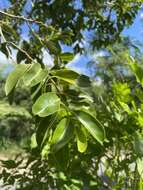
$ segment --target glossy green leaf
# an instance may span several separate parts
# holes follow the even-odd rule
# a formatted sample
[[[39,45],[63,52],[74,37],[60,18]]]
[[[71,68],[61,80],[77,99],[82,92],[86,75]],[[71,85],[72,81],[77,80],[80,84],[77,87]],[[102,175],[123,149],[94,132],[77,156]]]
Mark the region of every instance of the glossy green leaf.
[[[82,153],[86,151],[87,147],[87,141],[86,130],[85,132],[84,128],[81,128],[77,127],[76,130],[76,135],[77,143],[78,151]]]
[[[37,147],[36,134],[37,133],[33,133],[33,135],[31,137],[31,142],[30,146],[32,149]]]
[[[30,87],[34,86],[39,83],[45,79],[48,73],[49,72],[45,69],[41,69],[41,65],[37,63],[33,63],[31,66],[24,75],[23,77],[23,81],[26,86],[30,86]]]
[[[19,65],[17,65],[14,71],[13,71],[8,75],[5,86],[5,92],[7,96],[13,89],[14,89],[17,84],[19,80],[23,75],[26,71],[28,69],[29,65],[23,64]]]
[[[75,84],[78,77],[80,75],[74,71],[66,69],[62,69],[57,71],[54,73],[54,75],[55,77],[67,82],[71,84]]]
[[[32,108],[32,111],[34,115],[37,115],[41,117],[45,117],[54,113],[58,111],[59,111],[60,107],[60,100],[58,96],[53,92],[47,92],[49,93],[45,93],[40,96],[35,103]]]
[[[57,151],[67,144],[71,138],[73,134],[73,126],[71,126],[68,119],[66,118],[65,118],[61,120],[54,132],[51,142],[52,147],[52,151],[55,152]]]
[[[45,69],[40,69],[39,71],[35,76],[34,78],[33,76],[33,79],[31,81],[30,87],[34,86],[41,82],[45,80],[48,75],[48,71]]]
[[[60,56],[63,61],[70,62],[72,59],[73,61],[74,55],[73,53],[65,52],[67,53],[62,53]]]
[[[100,125],[99,124],[95,119],[94,117],[93,117],[89,114],[85,112],[81,111],[77,112],[75,113],[77,113],[77,117],[78,119],[82,124],[89,132],[100,144],[103,144],[105,137],[105,133],[103,127]]]

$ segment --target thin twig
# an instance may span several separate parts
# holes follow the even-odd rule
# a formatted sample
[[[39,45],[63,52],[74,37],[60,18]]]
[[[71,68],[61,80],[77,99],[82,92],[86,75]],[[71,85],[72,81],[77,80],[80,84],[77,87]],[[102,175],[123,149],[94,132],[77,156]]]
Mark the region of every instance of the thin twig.
[[[39,24],[45,27],[49,27],[49,26],[40,21],[32,19],[27,18],[23,16],[15,15],[5,12],[1,10],[0,9],[0,14],[2,14],[11,18],[16,19],[22,20],[26,22],[29,22]]]
[[[12,42],[7,42],[11,44],[16,48],[23,53],[32,61],[34,61],[34,60],[26,51],[22,49],[18,46]]]

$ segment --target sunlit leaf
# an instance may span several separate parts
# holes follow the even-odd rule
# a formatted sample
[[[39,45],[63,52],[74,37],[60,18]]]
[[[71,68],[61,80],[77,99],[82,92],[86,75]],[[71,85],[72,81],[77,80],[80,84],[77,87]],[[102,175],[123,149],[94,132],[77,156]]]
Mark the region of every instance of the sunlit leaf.
[[[100,144],[103,144],[105,137],[105,133],[103,127],[98,124],[100,123],[97,123],[97,122],[94,117],[93,117],[89,114],[85,112],[81,111],[77,112],[75,113],[77,113],[77,117],[78,119],[81,123],[89,132]]]
[[[67,144],[72,137],[73,133],[73,126],[71,126],[69,120],[66,118],[65,118],[61,120],[54,132],[51,143],[52,147],[52,151],[56,152],[57,151],[63,147],[63,146]]]
[[[62,53],[60,56],[60,57],[63,61],[70,62],[72,59],[73,61],[74,55],[73,53],[65,52],[67,53]]]
[[[36,133],[33,133],[32,137],[31,135],[31,144],[30,145],[32,149],[37,147],[36,137]]]
[[[53,92],[47,92],[49,93],[45,93],[40,96],[35,103],[32,108],[32,111],[34,115],[37,115],[41,117],[45,117],[54,113],[58,111],[59,111],[60,107],[60,100],[58,96]]]
[[[77,143],[78,151],[82,153],[86,151],[87,147],[87,143],[86,130],[85,132],[84,128],[80,127],[82,128],[78,127],[76,129],[76,135]]]
[[[75,84],[77,79],[79,75],[79,74],[74,71],[66,69],[62,69],[60,70],[59,70],[54,73],[53,73],[55,77],[67,82],[71,84]]]
[[[13,89],[14,89],[17,84],[19,80],[23,75],[27,69],[28,69],[29,65],[23,64],[19,65],[17,65],[14,71],[13,71],[8,75],[5,86],[5,92],[7,96]]]
[[[45,79],[48,74],[48,71],[45,69],[41,69],[41,65],[37,63],[33,63],[29,69],[25,73],[23,77],[23,81],[26,86],[30,86],[31,87],[39,83]]]

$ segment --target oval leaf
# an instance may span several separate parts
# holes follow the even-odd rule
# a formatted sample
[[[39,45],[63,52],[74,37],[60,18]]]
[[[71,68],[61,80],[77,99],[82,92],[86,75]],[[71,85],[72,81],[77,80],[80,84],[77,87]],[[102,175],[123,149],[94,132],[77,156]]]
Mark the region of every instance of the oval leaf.
[[[87,139],[85,130],[82,128],[78,128],[80,127],[76,128],[76,135],[77,143],[78,151],[82,153],[86,151],[87,147]]]
[[[71,84],[75,84],[77,79],[79,75],[79,74],[71,70],[65,69],[61,69],[63,70],[59,70],[54,73],[54,75],[55,77],[67,82]]]
[[[60,100],[58,96],[53,92],[47,92],[49,93],[45,93],[39,97],[35,103],[32,108],[32,111],[34,115],[37,115],[41,117],[45,117],[54,113],[58,111],[59,111],[60,107]]]
[[[73,61],[74,55],[74,54],[69,52],[64,52],[66,53],[62,53],[60,56],[60,58],[63,60],[61,61],[70,62],[72,59]]]
[[[52,147],[52,151],[55,152],[62,148],[62,147],[68,143],[71,138],[73,134],[73,126],[70,126],[69,120],[67,118],[63,118],[65,119],[62,119],[55,130],[51,141]]]
[[[39,83],[45,79],[48,73],[48,71],[44,69],[41,69],[41,65],[37,63],[33,63],[31,66],[24,75],[23,77],[23,81],[26,86],[28,86],[32,87]]]
[[[23,75],[27,69],[28,69],[29,65],[23,64],[19,65],[17,65],[14,71],[13,71],[8,75],[5,86],[5,92],[7,96],[13,89],[14,89],[17,84],[19,80]]]
[[[94,117],[93,117],[89,114],[85,112],[81,111],[77,112],[76,111],[78,119],[82,124],[89,132],[100,144],[104,144],[103,143],[105,137],[105,133],[103,127],[99,126],[99,124],[97,124],[97,122]]]
[[[33,80],[32,78],[31,82],[29,86],[32,87],[45,80],[48,74],[48,71],[45,69],[40,69],[38,73],[37,71],[37,74],[36,74],[34,78],[33,76]]]

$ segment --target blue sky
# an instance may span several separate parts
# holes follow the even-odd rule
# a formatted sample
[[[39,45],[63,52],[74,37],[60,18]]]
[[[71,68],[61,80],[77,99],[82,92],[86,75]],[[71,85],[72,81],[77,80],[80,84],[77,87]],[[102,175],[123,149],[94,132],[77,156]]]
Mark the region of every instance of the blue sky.
[[[143,42],[143,10],[141,7],[141,9],[138,13],[135,20],[134,19],[134,23],[128,28],[127,28],[123,31],[123,35],[127,36],[131,36],[130,37],[135,39],[136,40],[141,41],[139,42]]]
[[[129,36],[134,40],[136,40],[140,42],[143,42],[143,8],[141,8],[141,9],[138,13],[135,19],[133,24],[128,28],[125,29],[122,34],[125,36]],[[77,54],[74,59],[69,65],[71,68],[81,73],[83,73],[90,74],[89,68],[88,70],[87,68],[87,64],[91,57],[86,55],[86,56],[78,54]],[[7,0],[0,0],[0,9],[3,9],[9,6],[9,4]],[[7,62],[7,60],[3,54],[1,52],[0,55],[0,64],[3,63]],[[45,60],[47,60],[51,63],[52,60],[49,55],[45,55]],[[26,28],[23,28],[23,37],[26,38],[27,36]],[[69,51],[72,49],[69,47],[65,47],[64,45],[63,50],[65,51]],[[27,0],[27,2],[29,1],[31,0]]]

